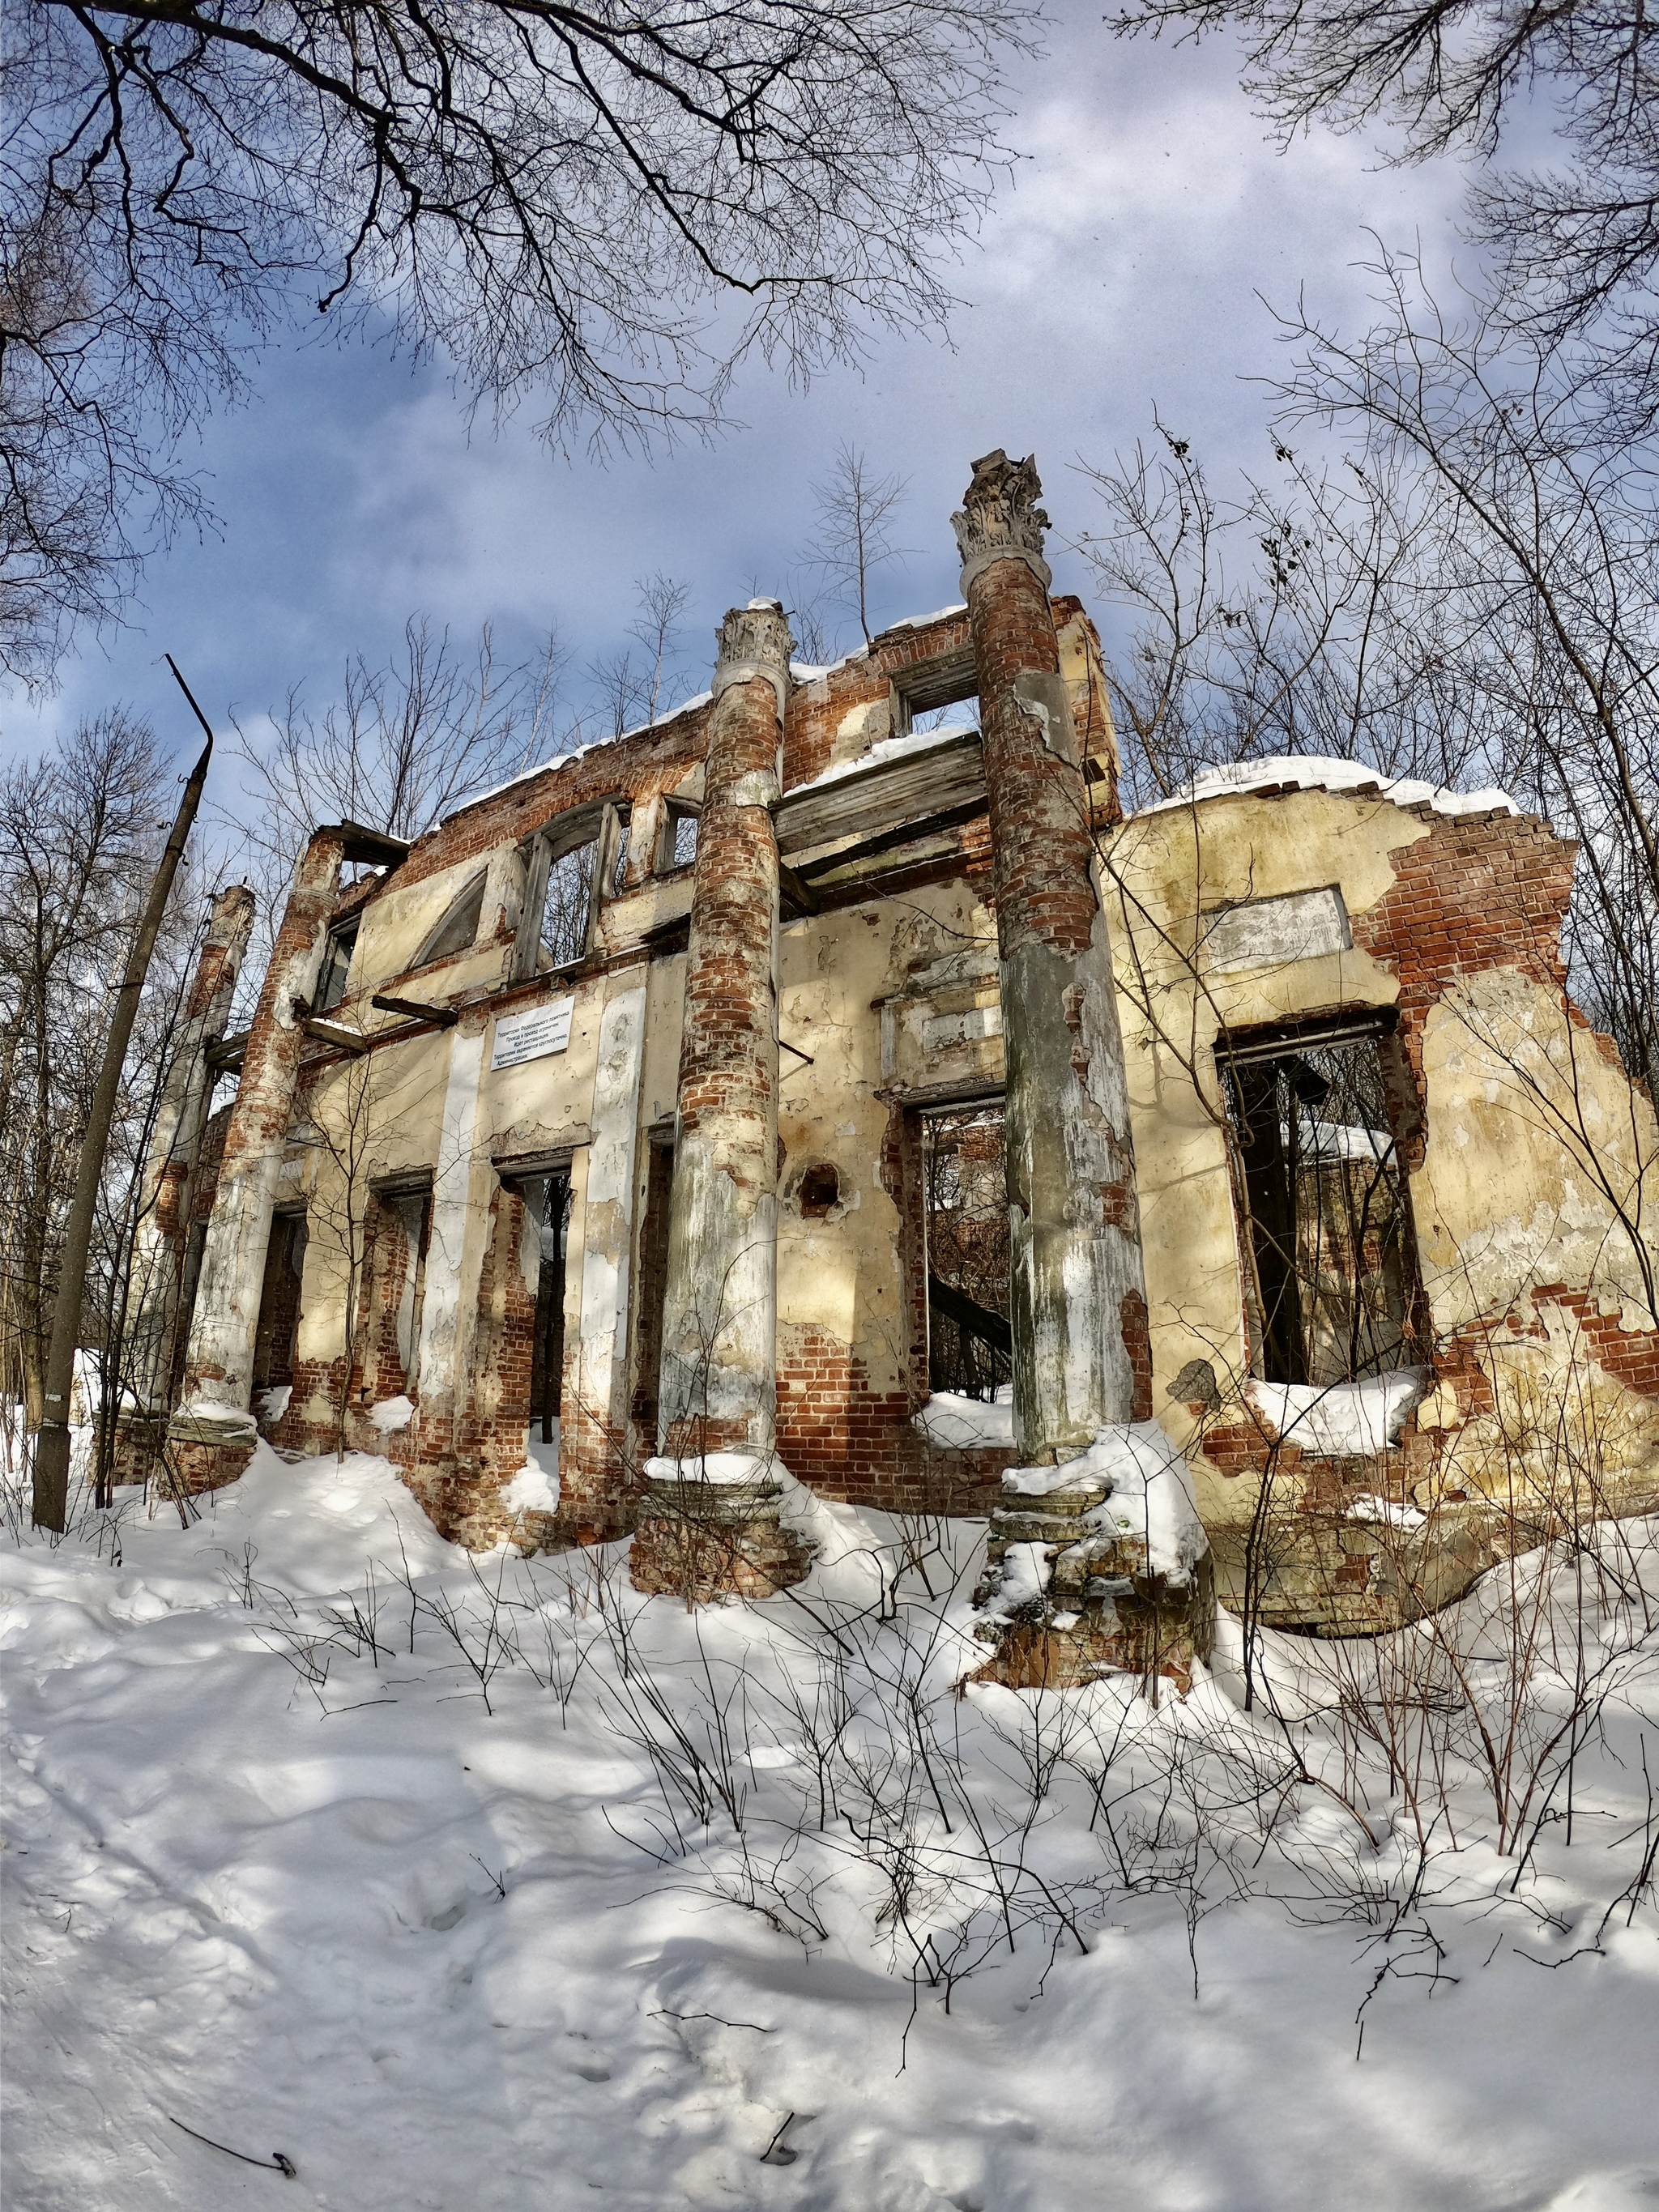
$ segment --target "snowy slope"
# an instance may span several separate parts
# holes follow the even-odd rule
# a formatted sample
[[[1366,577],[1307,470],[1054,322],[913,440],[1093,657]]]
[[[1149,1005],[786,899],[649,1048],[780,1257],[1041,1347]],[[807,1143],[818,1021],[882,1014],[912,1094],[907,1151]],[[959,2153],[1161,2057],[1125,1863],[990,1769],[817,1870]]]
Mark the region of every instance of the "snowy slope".
[[[1659,1964],[1650,1899],[1598,1925],[1644,1853],[1641,1743],[1659,1780],[1659,1692],[1639,1667],[1577,1777],[1574,1843],[1551,1826],[1515,1898],[1478,1789],[1466,1789],[1408,1905],[1398,1884],[1413,1859],[1397,1806],[1378,1800],[1365,1838],[1328,1790],[1290,1790],[1270,1847],[1224,1848],[1225,1810],[1183,1820],[1221,1778],[1281,1756],[1285,1731],[1237,1711],[1236,1668],[1159,1711],[1115,1684],[1059,1700],[954,1686],[974,1653],[963,1630],[974,1559],[902,1553],[915,1532],[820,1508],[838,1560],[793,1601],[697,1614],[633,1596],[604,1558],[468,1559],[437,1539],[380,1460],[283,1465],[267,1454],[186,1533],[166,1516],[126,1523],[118,1565],[74,1540],[0,1548],[5,1695],[8,2206],[19,2212],[318,2204],[358,2212],[726,2205],[820,2212],[1325,2212],[1344,2207],[1638,2212],[1659,2196]],[[706,1828],[665,1777],[691,1745],[715,1794]],[[926,1774],[893,1735],[906,1688],[932,1745]],[[191,2141],[168,2117],[252,2157],[291,2159],[295,2181]],[[999,1867],[1017,1943],[1011,1956],[984,1878]],[[826,1772],[842,1813],[814,1826]],[[948,1997],[925,1976],[944,1959],[957,1975]]]

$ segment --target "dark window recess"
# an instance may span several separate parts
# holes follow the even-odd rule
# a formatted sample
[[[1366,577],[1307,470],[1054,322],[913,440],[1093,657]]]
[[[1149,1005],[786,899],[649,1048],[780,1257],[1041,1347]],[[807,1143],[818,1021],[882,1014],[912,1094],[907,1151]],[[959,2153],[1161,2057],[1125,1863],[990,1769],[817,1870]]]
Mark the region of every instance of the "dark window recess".
[[[839,1174],[832,1164],[823,1163],[809,1168],[801,1179],[798,1193],[799,1209],[804,1217],[823,1218],[840,1201]]]
[[[532,1431],[539,1427],[541,1441],[551,1443],[560,1412],[563,1356],[566,1251],[572,1188],[567,1174],[556,1174],[529,1179],[522,1185],[522,1195],[539,1241],[540,1256],[532,1344],[530,1420]]]
[[[323,1015],[338,1006],[345,997],[349,970],[359,931],[359,922],[356,919],[330,932],[313,1003],[314,1012]]]
[[[1270,1382],[1328,1386],[1384,1373],[1421,1357],[1416,1323],[1419,1283],[1406,1182],[1389,1103],[1401,1093],[1401,1048],[1392,1034],[1371,1025],[1346,1035],[1327,1024],[1302,1042],[1284,1031],[1265,1042],[1224,1041],[1218,1045],[1243,1234],[1254,1372]]]
[[[304,1212],[289,1212],[274,1215],[268,1247],[255,1339],[252,1384],[255,1392],[293,1383],[297,1329],[301,1316],[301,1291],[307,1232]]]
[[[696,808],[685,803],[670,801],[666,808],[658,867],[663,872],[694,863],[697,852],[699,816]]]
[[[379,1193],[374,1297],[376,1306],[374,1395],[382,1399],[412,1391],[417,1383],[416,1371],[430,1231],[430,1192],[426,1188]]]
[[[417,967],[468,951],[475,942],[481,917],[486,883],[485,874],[481,872],[464,890],[424,945],[413,965]]]
[[[929,1337],[929,1385],[933,1391],[953,1390],[988,1401],[1012,1376],[1012,1334],[1009,1316],[1009,1234],[1005,1164],[1003,1108],[1000,1103],[930,1112],[922,1116],[922,1153]]]
[[[615,858],[611,874],[608,895],[614,897],[622,895],[624,889],[630,848],[630,822],[627,814],[621,814],[617,819],[615,839]]]
[[[570,849],[550,865],[540,928],[541,963],[556,969],[580,960],[586,951],[592,908],[599,845],[597,838]]]
[[[635,1341],[635,1375],[631,1412],[645,1452],[656,1449],[659,1425],[664,1309],[666,1291],[670,1209],[675,1152],[672,1145],[654,1142],[651,1145],[640,1245]]]

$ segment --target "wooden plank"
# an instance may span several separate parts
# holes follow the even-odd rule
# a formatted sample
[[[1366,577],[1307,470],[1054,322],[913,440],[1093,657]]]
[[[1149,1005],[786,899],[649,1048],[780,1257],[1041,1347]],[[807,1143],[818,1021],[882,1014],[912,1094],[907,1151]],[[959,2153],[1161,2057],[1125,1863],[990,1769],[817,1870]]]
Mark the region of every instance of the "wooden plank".
[[[966,824],[984,812],[986,802],[982,794],[956,807],[836,849],[819,858],[801,862],[799,878],[809,886],[833,872],[855,867],[860,864]]]
[[[307,1016],[299,1021],[297,1025],[306,1036],[332,1048],[356,1054],[365,1054],[370,1049],[371,1039],[363,1032],[353,1030],[316,1017]]]
[[[927,1295],[930,1309],[956,1323],[960,1329],[1006,1355],[1012,1356],[1012,1329],[1010,1322],[930,1273],[927,1279]]]
[[[846,838],[872,836],[985,797],[982,752],[978,732],[966,731],[945,742],[785,794],[775,814],[781,854],[800,854]]]
[[[459,1018],[453,1008],[408,1000],[391,994],[378,994],[372,995],[370,1004],[376,1009],[402,1014],[412,1019],[446,1028],[454,1025]]]

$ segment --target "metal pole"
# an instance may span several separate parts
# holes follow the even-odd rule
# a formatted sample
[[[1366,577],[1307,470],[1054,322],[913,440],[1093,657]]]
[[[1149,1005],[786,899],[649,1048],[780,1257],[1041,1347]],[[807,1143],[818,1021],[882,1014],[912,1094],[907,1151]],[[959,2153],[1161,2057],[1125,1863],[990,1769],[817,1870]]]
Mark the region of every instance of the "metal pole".
[[[147,971],[179,862],[198,811],[213,750],[212,730],[169,654],[168,665],[207,736],[207,743],[187,781],[173,825],[139,920],[115,1007],[82,1142],[65,1234],[45,1381],[43,1416],[34,1444],[33,1515],[34,1523],[60,1533],[65,1528],[70,1445],[69,1419],[74,1367],[94,1213],[125,1056]]]

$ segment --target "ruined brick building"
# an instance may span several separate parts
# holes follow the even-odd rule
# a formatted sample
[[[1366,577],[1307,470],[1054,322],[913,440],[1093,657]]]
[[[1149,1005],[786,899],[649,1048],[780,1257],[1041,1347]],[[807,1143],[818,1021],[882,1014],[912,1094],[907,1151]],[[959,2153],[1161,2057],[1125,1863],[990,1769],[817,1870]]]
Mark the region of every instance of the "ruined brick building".
[[[1188,1468],[1221,1594],[1292,1626],[1379,1626],[1461,1589],[1492,1553],[1494,1500],[1559,1510],[1563,1451],[1599,1512],[1659,1497],[1659,1324],[1654,1293],[1659,1148],[1651,1104],[1568,1001],[1559,945],[1575,850],[1502,797],[1382,785],[1340,761],[1252,763],[1126,819],[1098,641],[1083,605],[1051,592],[1034,467],[994,454],[977,465],[957,526],[965,605],[897,625],[828,669],[795,666],[784,610],[758,600],[727,616],[710,691],[660,720],[471,799],[410,845],[348,823],[319,827],[300,866],[246,1036],[222,1036],[250,908],[240,890],[221,901],[158,1148],[147,1379],[131,1443],[198,1488],[234,1478],[262,1431],[279,1449],[384,1450],[442,1529],[475,1544],[501,1534],[527,1453],[557,1465],[520,1539],[590,1541],[673,1510],[657,1455],[770,1455],[823,1495],[886,1509],[1000,1516],[1000,1538],[1074,1548],[1106,1486],[1056,1478],[1004,1495],[1005,1468],[1066,1467],[1110,1428],[1154,1422]],[[1098,1624],[1147,1560],[1094,1542],[1064,1621]],[[208,1117],[209,1085],[234,1071],[235,1102]]]

